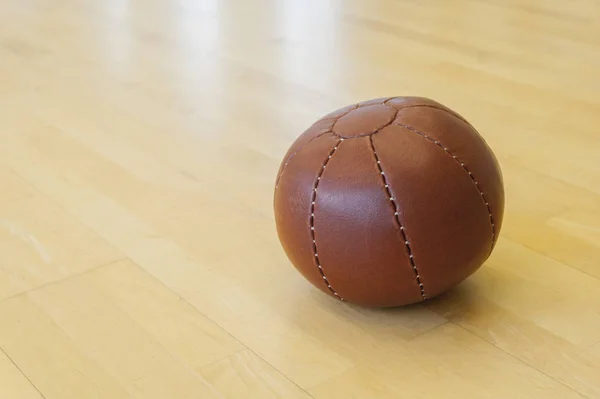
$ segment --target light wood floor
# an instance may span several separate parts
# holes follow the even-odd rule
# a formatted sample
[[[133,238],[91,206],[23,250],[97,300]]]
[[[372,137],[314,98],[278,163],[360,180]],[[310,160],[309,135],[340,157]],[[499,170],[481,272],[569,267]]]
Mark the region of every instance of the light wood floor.
[[[340,398],[475,398],[600,398],[600,3],[594,0],[432,0],[137,0],[2,0],[0,12],[0,398],[163,398]],[[430,96],[463,114],[481,131],[502,162],[507,198],[505,223],[497,249],[480,272],[445,297],[407,309],[365,310],[332,300],[307,284],[288,262],[275,235],[272,207],[274,178],[282,156],[296,136],[320,116],[349,103],[392,95]]]

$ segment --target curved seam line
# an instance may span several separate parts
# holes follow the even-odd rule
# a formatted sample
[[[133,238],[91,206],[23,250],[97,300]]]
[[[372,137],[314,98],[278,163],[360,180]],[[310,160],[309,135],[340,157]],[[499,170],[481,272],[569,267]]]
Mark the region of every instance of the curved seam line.
[[[379,157],[375,148],[372,136],[371,135],[370,140],[371,147],[384,185],[384,188],[394,209],[394,219],[398,225],[403,238],[405,247],[408,254],[410,263],[414,272],[416,281],[420,289],[422,300],[427,299],[423,284],[415,262],[411,246],[406,234],[405,229],[400,220],[399,211],[399,206],[393,194],[386,176],[383,170]]]
[[[488,145],[485,139],[477,129],[466,119],[456,112],[450,109],[438,107],[438,106],[423,104],[417,104],[400,108],[399,111],[406,109],[413,108],[425,107],[435,109],[443,112],[458,119],[464,123],[480,136],[481,140]]]
[[[333,148],[331,149],[320,170],[313,186],[310,210],[310,217],[309,221],[310,229],[310,234],[312,242],[312,246],[315,263],[323,280],[323,281],[331,293],[343,302],[344,300],[336,291],[332,286],[325,274],[319,258],[317,245],[316,242],[314,221],[315,219],[315,208],[317,191],[322,176],[328,163],[332,158],[334,154],[344,140],[344,138],[340,138]]]
[[[326,118],[321,119],[314,123],[317,123],[325,121],[331,121],[331,120],[335,121],[331,129],[333,129],[333,127],[338,120],[342,117],[346,115],[354,110],[358,109],[360,107],[356,104],[352,104],[353,108],[349,110],[338,116]]]
[[[392,118],[390,122],[383,126],[377,129],[373,132],[363,134],[355,136],[350,137],[344,136],[342,136],[338,134],[333,131],[333,127],[332,125],[331,133],[336,136],[340,138],[349,139],[354,139],[363,137],[372,136],[378,133],[382,130],[394,124],[394,123],[397,119],[399,111],[396,108],[389,106],[391,108],[396,109],[395,115]]]
[[[360,108],[359,106],[355,104],[354,108],[353,108],[349,110],[343,114],[337,117],[334,121],[333,125],[332,125],[330,130],[333,132],[336,124],[338,123],[341,118],[347,115],[353,111]]]
[[[443,112],[447,114],[455,117],[465,123],[469,126],[476,131],[477,131],[465,118],[461,116],[457,113],[448,109],[442,108],[437,106],[424,104],[416,104],[414,105],[407,106],[397,109],[400,111],[406,109],[423,107],[435,109]]]
[[[339,119],[348,114],[354,110],[360,108],[355,103],[354,108],[347,111],[341,115],[334,117],[321,119],[316,122],[311,126],[313,126],[318,123],[326,121],[330,121],[333,120],[334,122],[331,127],[327,131],[320,134],[312,138],[304,144],[297,150],[289,156],[289,157],[282,168],[281,172],[278,175],[276,179],[275,188],[277,188],[279,184],[280,179],[288,164],[295,155],[303,149],[309,144],[320,137],[330,133],[337,137],[342,137],[333,132],[333,128]],[[390,124],[394,122],[395,118],[394,119]]]
[[[307,146],[314,141],[319,138],[327,134],[332,133],[334,133],[330,130],[327,131],[322,133],[321,133],[316,136],[312,138],[304,144],[289,156],[287,160],[281,169],[281,171],[278,175],[275,184],[275,188],[277,188],[279,184],[279,182],[286,168],[289,163],[294,157],[297,154]]]
[[[492,231],[492,236],[490,253],[494,246],[496,238],[496,232],[494,219],[490,205],[486,198],[484,193],[479,184],[472,173],[463,162],[446,147],[440,143],[440,141],[436,140],[421,132],[415,128],[411,126],[403,124],[398,122],[397,125],[417,134],[421,136],[430,142],[441,148],[447,154],[452,157],[454,161],[466,171],[473,182],[477,190],[479,191],[481,199],[486,207],[488,212]]]
[[[316,122],[311,126],[313,126],[318,123],[326,121],[330,121],[333,120],[334,122],[331,127],[327,131],[317,135],[304,144],[297,150],[289,156],[283,167],[281,171],[278,175],[276,179],[275,188],[277,188],[281,177],[291,159],[299,152],[312,142],[320,137],[332,132],[333,135],[341,138],[342,137],[333,132],[333,128],[339,119],[348,114],[354,110],[360,108],[355,104],[353,108],[338,116],[329,118],[321,119]],[[390,125],[395,121],[395,117],[390,124]]]
[[[363,103],[357,103],[358,108],[367,107],[365,106],[382,105],[387,105],[387,102],[392,100],[398,97],[388,97],[380,103],[365,104],[369,101],[366,101]],[[370,101],[372,100],[368,100]]]

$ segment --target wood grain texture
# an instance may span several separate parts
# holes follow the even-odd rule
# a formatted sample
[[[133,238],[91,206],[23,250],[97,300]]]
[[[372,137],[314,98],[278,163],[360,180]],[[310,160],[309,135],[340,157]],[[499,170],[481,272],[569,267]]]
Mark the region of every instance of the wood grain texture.
[[[0,387],[0,397],[12,397],[32,399],[38,399],[43,398],[41,394],[27,379],[13,362],[7,356],[4,352],[0,352],[0,381],[2,381],[2,385]]]
[[[0,6],[0,389],[1,398],[319,398],[600,398],[600,99],[600,4],[593,0],[564,1],[470,0],[417,2],[406,0],[250,0],[166,1],[4,0]],[[497,247],[482,269],[452,292],[423,304],[402,309],[368,310],[335,301],[314,289],[291,267],[276,237],[272,212],[273,189],[279,165],[292,141],[317,119],[345,105],[374,98],[402,95],[429,96],[465,116],[481,133],[499,158],[506,187],[506,214]]]

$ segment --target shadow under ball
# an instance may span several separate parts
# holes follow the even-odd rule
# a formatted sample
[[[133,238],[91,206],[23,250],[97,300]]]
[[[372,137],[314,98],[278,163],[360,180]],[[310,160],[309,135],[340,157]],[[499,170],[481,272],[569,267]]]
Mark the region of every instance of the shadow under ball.
[[[411,304],[438,296],[463,281],[479,269],[492,252],[500,232],[504,209],[504,191],[501,171],[493,152],[474,128],[456,112],[430,99],[418,97],[396,97],[370,100],[334,111],[316,122],[296,139],[282,161],[275,186],[274,207],[277,234],[290,261],[307,280],[323,292],[337,299],[368,307],[387,307]]]

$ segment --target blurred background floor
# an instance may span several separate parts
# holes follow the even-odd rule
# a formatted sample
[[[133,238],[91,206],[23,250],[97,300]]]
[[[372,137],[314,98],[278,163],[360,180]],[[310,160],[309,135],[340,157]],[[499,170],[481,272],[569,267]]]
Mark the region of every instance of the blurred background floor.
[[[139,0],[3,0],[0,7],[0,395],[4,398],[341,398],[600,398],[600,23],[600,5],[597,1],[439,0],[426,2],[391,0]],[[377,97],[404,95],[429,96],[461,113],[475,125],[494,150],[503,168],[507,198],[504,228],[494,254],[477,274],[446,296],[407,309],[367,310],[339,303],[314,290],[288,263],[275,234],[271,205],[275,175],[281,159],[294,138],[320,116],[347,104]]]

